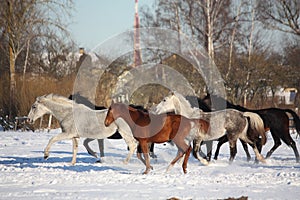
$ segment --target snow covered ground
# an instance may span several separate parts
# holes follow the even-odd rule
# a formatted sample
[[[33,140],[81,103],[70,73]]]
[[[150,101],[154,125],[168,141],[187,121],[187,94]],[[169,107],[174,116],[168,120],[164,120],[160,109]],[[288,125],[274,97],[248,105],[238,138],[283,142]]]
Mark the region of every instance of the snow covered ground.
[[[238,141],[238,153],[233,163],[229,165],[228,161],[229,155],[229,148],[227,143],[222,146],[219,160],[213,162],[208,166],[203,166],[191,156],[188,165],[188,174],[183,174],[180,164],[176,164],[170,172],[165,172],[167,166],[176,154],[176,148],[168,144],[160,144],[155,146],[155,152],[158,156],[157,160],[152,159],[151,163],[154,168],[148,175],[141,175],[145,168],[141,162],[134,156],[126,166],[122,162],[127,154],[127,148],[123,140],[105,140],[105,148],[106,156],[102,163],[95,163],[96,159],[87,154],[81,142],[78,153],[76,166],[70,165],[72,153],[72,144],[70,140],[53,144],[48,161],[43,159],[43,150],[47,144],[49,139],[61,130],[57,129],[50,132],[0,132],[0,199],[52,199],[143,199],[166,199],[174,197],[181,199],[222,199],[230,197],[236,197],[247,196],[251,199],[300,199],[300,164],[295,162],[293,150],[284,144],[268,159],[266,164],[254,164],[253,160],[247,163],[245,154]],[[263,150],[263,156],[274,144],[269,134],[267,143]],[[95,140],[91,144],[96,151],[97,148]],[[296,143],[300,150],[300,142],[297,138]],[[253,157],[253,152],[250,148]]]

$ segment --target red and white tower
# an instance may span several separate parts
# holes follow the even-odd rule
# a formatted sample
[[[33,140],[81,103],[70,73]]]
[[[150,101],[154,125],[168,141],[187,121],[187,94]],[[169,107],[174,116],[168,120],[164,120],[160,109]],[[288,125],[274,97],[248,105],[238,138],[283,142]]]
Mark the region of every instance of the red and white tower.
[[[134,27],[134,67],[138,66],[142,64],[142,61],[140,49],[140,40],[139,23],[138,6],[138,0],[135,0],[135,10]]]

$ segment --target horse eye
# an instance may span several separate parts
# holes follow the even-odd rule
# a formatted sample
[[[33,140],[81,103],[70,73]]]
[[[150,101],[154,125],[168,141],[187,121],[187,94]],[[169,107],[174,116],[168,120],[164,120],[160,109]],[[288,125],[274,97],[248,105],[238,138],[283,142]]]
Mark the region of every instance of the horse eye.
[[[37,107],[34,105],[32,105],[32,109],[35,109]]]
[[[166,99],[163,99],[164,102],[166,102]]]

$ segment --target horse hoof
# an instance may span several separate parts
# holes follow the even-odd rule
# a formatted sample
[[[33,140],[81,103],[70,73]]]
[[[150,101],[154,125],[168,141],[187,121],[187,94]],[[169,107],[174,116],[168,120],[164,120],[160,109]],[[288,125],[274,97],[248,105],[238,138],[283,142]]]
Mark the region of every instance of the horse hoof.
[[[143,174],[147,174],[151,171],[149,170],[153,170],[153,167],[151,165],[149,169],[148,167]]]
[[[272,153],[268,152],[266,156],[266,158],[269,158],[270,157]]]
[[[205,159],[201,159],[200,161],[203,165],[208,166],[209,164],[209,162]]]
[[[50,157],[45,155],[44,158],[46,160]]]
[[[155,153],[150,153],[150,157],[154,159],[157,158],[157,155],[153,154]]]
[[[266,164],[266,160],[265,159],[261,159],[260,161],[265,164]]]
[[[101,160],[98,160],[94,163],[98,164],[96,163],[102,163],[102,161]]]

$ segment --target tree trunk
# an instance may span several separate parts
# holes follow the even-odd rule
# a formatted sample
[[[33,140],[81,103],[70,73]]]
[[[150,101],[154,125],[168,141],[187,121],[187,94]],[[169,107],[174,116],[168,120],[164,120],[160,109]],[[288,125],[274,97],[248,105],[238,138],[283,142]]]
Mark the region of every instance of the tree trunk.
[[[9,51],[10,69],[10,95],[9,112],[9,116],[10,118],[16,115],[16,97],[15,99],[16,93],[16,87],[15,70],[15,57],[11,46],[9,46]]]
[[[9,1],[7,2],[8,6],[8,26],[9,44],[8,46],[9,50],[9,54],[10,72],[10,94],[9,113],[9,117],[12,118],[16,113],[16,103],[15,99],[16,88],[15,69],[15,55],[13,49],[13,42],[11,30],[12,12],[13,8],[11,3]]]
[[[249,40],[248,47],[248,67],[252,66],[251,65],[251,58],[253,46],[253,34],[255,26],[255,13],[256,1],[254,0],[254,3],[252,4],[251,19],[251,27]],[[249,82],[251,73],[249,69],[248,70],[246,82],[246,88],[244,96],[244,107],[248,106],[247,105],[247,99],[249,87]]]
[[[207,0],[206,10],[207,24],[207,48],[209,57],[212,62],[214,61],[214,53],[213,38],[213,22],[211,18],[211,1],[209,0]]]
[[[178,46],[180,54],[181,52],[181,40],[180,36],[181,32],[180,20],[179,15],[179,9],[177,4],[175,3],[174,2],[175,12],[176,21],[178,36]]]
[[[30,45],[30,40],[28,40],[26,46],[27,44],[26,49],[26,53],[24,65],[23,69],[22,82],[21,94],[21,98],[25,98],[26,96],[25,90],[26,86],[26,73],[28,62],[29,53]]]
[[[229,76],[231,72],[232,66],[232,61],[233,49],[235,37],[236,32],[238,23],[239,21],[240,14],[241,10],[240,12],[242,5],[242,1],[241,1],[237,11],[237,15],[235,19],[234,26],[232,32],[230,43],[229,57],[229,61],[228,68],[225,78],[227,82]]]

